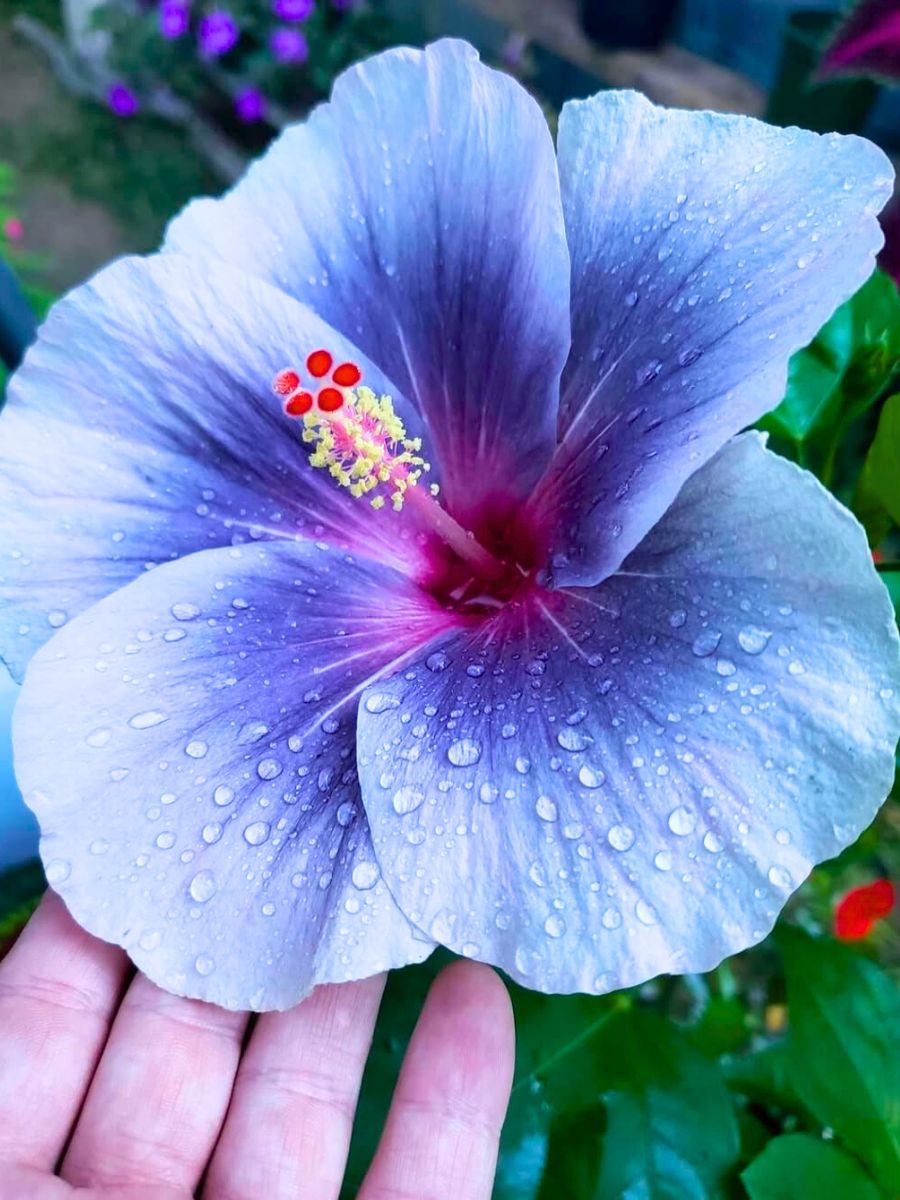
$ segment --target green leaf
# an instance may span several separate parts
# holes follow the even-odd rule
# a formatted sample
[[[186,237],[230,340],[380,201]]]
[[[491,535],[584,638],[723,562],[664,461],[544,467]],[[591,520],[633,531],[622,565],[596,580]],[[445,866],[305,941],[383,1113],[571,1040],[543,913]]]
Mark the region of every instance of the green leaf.
[[[739,1153],[739,1132],[733,1104],[716,1064],[701,1055],[677,1029],[649,1010],[636,1009],[616,1016],[603,1031],[602,1043],[608,1086],[605,1096],[607,1123],[599,1183],[593,1200],[616,1200],[633,1196],[648,1200],[701,1200],[719,1195]]]
[[[46,883],[42,867],[37,859],[26,862],[0,872],[0,943],[16,934],[25,923],[37,905],[46,887]]]
[[[790,1077],[797,1094],[822,1125],[832,1128],[839,1139],[868,1166],[878,1183],[894,1194],[900,1192],[900,988],[874,963],[848,947],[826,939],[814,939],[796,929],[783,927],[779,935],[785,966],[789,1015],[787,1046]]]
[[[885,585],[887,589],[899,621],[900,621],[900,568],[879,568],[879,574],[882,581]]]
[[[895,285],[888,275],[877,270],[856,294],[840,307],[808,346],[794,355],[790,362],[786,394],[781,404],[758,424],[772,435],[772,448],[815,471],[829,483],[845,430],[876,402],[896,369],[900,348],[900,299]]]
[[[742,1173],[741,1178],[751,1200],[824,1200],[829,1197],[841,1200],[883,1200],[882,1194],[854,1159],[833,1144],[806,1134],[790,1134],[774,1138],[758,1158]]]
[[[867,455],[857,488],[857,494],[860,504],[854,503],[854,509],[870,509],[873,500],[879,505],[895,524],[900,525],[900,393],[888,398],[882,407],[876,433]]]

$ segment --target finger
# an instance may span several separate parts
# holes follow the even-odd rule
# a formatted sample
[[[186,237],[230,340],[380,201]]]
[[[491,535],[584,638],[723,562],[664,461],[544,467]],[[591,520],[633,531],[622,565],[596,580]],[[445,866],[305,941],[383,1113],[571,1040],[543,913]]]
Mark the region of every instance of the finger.
[[[242,1061],[227,1121],[209,1171],[203,1200],[296,1200],[333,1200],[338,1196],[346,1161],[358,1092],[384,984],[383,975],[356,983],[320,986],[294,1010],[260,1017]]]
[[[57,896],[49,892],[0,967],[0,1163],[52,1170],[62,1152],[101,1053],[128,969],[127,959],[119,949],[90,937],[76,925]]]
[[[62,1167],[62,1178],[78,1186],[123,1187],[137,1185],[192,1189],[198,1185],[221,1127],[237,1068],[247,1016],[168,994],[138,975],[126,994],[116,1018]]]
[[[364,1200],[489,1200],[493,1186],[500,1131],[508,1102],[513,1072],[514,1034],[511,1004],[500,978],[489,968],[473,962],[457,962],[444,970],[433,985],[407,1051],[382,1139],[358,1197]]]

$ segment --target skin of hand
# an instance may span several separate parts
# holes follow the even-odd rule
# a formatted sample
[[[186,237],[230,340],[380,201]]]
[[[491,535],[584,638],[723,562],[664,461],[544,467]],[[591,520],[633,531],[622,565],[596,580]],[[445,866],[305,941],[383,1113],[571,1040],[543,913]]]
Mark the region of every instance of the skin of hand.
[[[0,967],[0,1200],[225,1200],[338,1200],[362,1075],[384,986],[384,977],[318,988],[295,1009],[256,1018],[170,995],[131,971],[123,951],[90,937],[75,924],[58,898],[49,893]],[[409,1046],[378,1149],[357,1200],[489,1200],[513,1071],[514,1035],[510,998],[496,973],[481,964],[461,960],[444,969],[431,988]]]

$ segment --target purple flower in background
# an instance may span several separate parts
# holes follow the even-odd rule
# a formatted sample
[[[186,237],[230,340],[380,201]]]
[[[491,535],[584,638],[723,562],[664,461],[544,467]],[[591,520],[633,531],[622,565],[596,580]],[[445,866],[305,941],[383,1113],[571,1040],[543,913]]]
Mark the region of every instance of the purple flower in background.
[[[189,29],[190,15],[188,0],[161,0],[159,11],[159,25],[162,36],[172,41],[185,35]]]
[[[161,986],[234,1008],[286,1007],[319,982],[356,978],[426,957],[437,943],[501,966],[525,985],[549,991],[606,991],[668,972],[702,971],[765,936],[790,892],[869,823],[893,781],[900,680],[896,626],[859,525],[813,478],[740,431],[782,398],[788,359],[868,276],[881,239],[875,214],[891,190],[888,160],[866,140],[774,128],[745,117],[661,110],[636,93],[606,92],[563,108],[557,152],[535,100],[459,42],[388,52],[341,76],[331,102],[288,130],[224,199],[195,201],[172,224],[161,255],[117,261],[56,305],[10,387],[0,446],[0,570],[0,654],[24,682],[14,728],[21,789],[41,821],[47,877],[85,928],[120,946]],[[438,492],[411,481],[427,456]]]
[[[278,19],[289,21],[304,21],[310,16],[315,6],[314,0],[273,0],[273,10]]]
[[[301,63],[306,61],[309,53],[307,39],[301,31],[288,28],[280,28],[272,32],[270,43],[273,55],[278,61],[286,63]]]
[[[201,20],[199,27],[199,41],[201,52],[204,56],[212,58],[224,55],[234,47],[240,36],[237,24],[229,13],[222,11],[212,11]]]
[[[895,0],[861,0],[841,24],[823,58],[818,71],[819,77],[842,75],[872,75],[894,80],[900,79],[900,4]]]
[[[261,120],[265,116],[266,102],[263,93],[254,87],[248,87],[241,90],[235,97],[234,103],[236,113],[241,121],[249,123]]]
[[[138,111],[139,105],[136,95],[128,86],[121,82],[116,82],[108,88],[106,97],[108,106],[115,115],[123,118],[132,116]]]

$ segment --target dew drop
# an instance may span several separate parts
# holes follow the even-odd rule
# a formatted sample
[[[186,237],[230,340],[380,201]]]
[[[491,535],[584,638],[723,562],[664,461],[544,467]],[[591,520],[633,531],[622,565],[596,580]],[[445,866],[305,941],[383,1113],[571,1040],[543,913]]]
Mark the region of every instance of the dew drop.
[[[366,711],[372,714],[379,714],[396,708],[400,706],[400,700],[396,697],[390,694],[376,692],[369,695],[365,701],[365,707]]]
[[[216,786],[213,796],[213,800],[216,805],[220,807],[224,807],[230,804],[234,799],[235,793],[231,788],[224,785]]]
[[[578,777],[580,784],[584,787],[592,790],[601,787],[605,780],[605,774],[600,770],[594,768],[584,763],[579,770]]]
[[[711,853],[720,853],[724,848],[724,843],[721,837],[711,830],[706,832],[703,839],[703,844],[706,850]]]
[[[447,751],[447,757],[454,766],[461,767],[473,765],[481,759],[481,747],[479,743],[469,738],[463,738],[452,743]]]
[[[687,614],[685,610],[681,609],[677,609],[670,613],[668,620],[669,625],[674,629],[683,627],[687,619]]]
[[[609,930],[613,930],[619,928],[622,923],[622,917],[619,911],[615,908],[609,907],[602,913],[601,922],[604,927]]]
[[[267,758],[260,761],[257,765],[257,775],[264,780],[270,780],[278,777],[282,772],[283,768],[281,763],[277,760],[273,758]]]
[[[738,642],[742,650],[747,654],[756,655],[761,653],[766,647],[771,637],[771,632],[755,625],[747,625],[738,632]]]
[[[198,974],[205,977],[211,974],[215,968],[215,961],[209,954],[199,954],[194,961],[194,968]]]
[[[450,660],[447,654],[442,651],[436,651],[427,657],[425,663],[427,669],[434,673],[440,673],[447,669],[450,664]]]
[[[635,838],[634,832],[629,826],[622,824],[616,824],[611,826],[607,834],[607,839],[610,845],[618,851],[626,851],[634,844]]]
[[[156,846],[161,849],[170,849],[175,845],[176,839],[175,833],[171,831],[163,831],[156,837],[155,842]]]
[[[380,870],[376,863],[369,861],[358,863],[353,869],[351,876],[352,884],[360,891],[368,890],[375,886],[380,876]]]
[[[194,759],[201,759],[207,754],[209,748],[207,743],[201,740],[192,740],[185,748],[185,753],[190,757]]]
[[[696,822],[695,816],[690,810],[683,806],[677,806],[670,814],[668,820],[668,825],[671,831],[678,836],[686,836],[693,832]]]
[[[90,842],[89,851],[92,855],[101,855],[107,853],[110,847],[110,843],[105,839],[99,838]]]
[[[635,912],[640,922],[646,926],[652,926],[658,923],[658,916],[656,911],[653,906],[643,900],[639,900],[636,905]]]
[[[424,801],[425,793],[415,788],[407,785],[396,790],[392,799],[392,804],[395,812],[399,815],[405,815],[418,809]]]
[[[203,826],[201,833],[203,841],[207,844],[213,844],[221,838],[223,830],[223,826],[218,822],[210,822]]]
[[[268,823],[260,821],[250,823],[244,830],[243,837],[247,843],[255,846],[264,843],[268,838],[270,831],[270,827]]]
[[[216,879],[210,870],[202,870],[194,876],[189,885],[189,892],[192,899],[198,903],[204,903],[210,900],[217,890]]]
[[[544,923],[544,930],[547,935],[555,939],[561,937],[565,931],[566,927],[564,920],[557,914],[551,914]]]
[[[130,727],[136,730],[145,730],[156,726],[164,722],[168,719],[166,714],[155,710],[149,710],[134,715],[129,719],[128,723]]]
[[[108,744],[112,735],[111,729],[107,728],[97,728],[85,737],[85,742],[93,748],[102,748]]]
[[[557,742],[562,748],[572,753],[582,751],[592,744],[593,739],[579,728],[567,726],[557,733]]]
[[[535,807],[536,812],[539,818],[547,822],[553,822],[557,820],[558,816],[558,808],[556,803],[549,797],[545,795],[538,796]]]
[[[710,629],[706,629],[701,632],[694,641],[692,647],[693,653],[698,657],[706,657],[715,652],[721,640],[721,633]]]
[[[71,866],[69,862],[61,859],[54,859],[46,865],[45,873],[48,882],[52,885],[58,884],[63,882],[69,877],[71,870]]]
[[[770,883],[774,886],[781,889],[787,889],[791,887],[792,881],[791,875],[786,868],[779,866],[772,866],[768,872],[768,878]]]
[[[170,610],[174,618],[180,621],[189,621],[197,618],[200,614],[200,609],[195,604],[184,602],[180,602],[172,605]]]
[[[661,871],[667,871],[671,869],[673,861],[672,856],[668,851],[659,851],[655,856],[653,861],[656,868]]]

